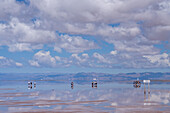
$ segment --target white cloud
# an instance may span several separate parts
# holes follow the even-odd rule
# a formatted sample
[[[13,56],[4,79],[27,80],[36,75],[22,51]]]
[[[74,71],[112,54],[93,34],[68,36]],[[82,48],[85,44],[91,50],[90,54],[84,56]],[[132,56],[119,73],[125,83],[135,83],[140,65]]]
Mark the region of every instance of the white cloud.
[[[50,55],[50,51],[40,51],[38,52],[34,55],[33,60],[31,60],[29,61],[30,65],[38,67],[42,66],[43,67],[55,67],[56,65],[56,59]]]
[[[19,43],[17,44],[9,45],[9,50],[10,52],[21,51],[31,51],[32,49],[31,50],[31,45],[27,43]]]
[[[96,49],[99,47],[92,41],[91,41],[81,38],[83,37],[77,36],[62,35],[60,36],[59,36],[55,46],[54,49],[55,50],[58,52],[61,52],[61,49],[65,49],[67,51],[71,53],[80,53],[85,51],[86,50]]]
[[[84,53],[80,55],[76,54],[73,54],[69,57],[71,58],[66,59],[69,61],[67,61],[70,65],[74,65],[84,67],[89,67],[91,62],[91,60],[88,54]]]
[[[36,29],[33,27],[31,25],[20,22],[17,18],[12,18],[11,22],[8,24],[2,24],[0,22],[0,38],[1,40],[0,45],[4,45],[9,46],[9,51],[13,52],[16,51],[31,51],[33,49],[40,49],[44,46],[42,44],[54,43],[56,39],[56,36],[54,32],[42,30]]]
[[[0,57],[1,60],[5,59],[5,57],[1,56]]]
[[[154,0],[137,1],[133,0],[124,1],[116,0],[102,0],[104,1],[98,0],[92,0],[94,1],[88,0],[80,0],[82,1],[76,0],[69,0],[71,1],[63,0],[55,0],[57,1],[49,0],[31,0],[30,2],[32,7],[36,7],[39,11],[43,12],[42,15],[43,16],[48,16],[49,18],[53,18],[57,20],[57,21],[61,21],[80,22],[107,22],[118,21],[120,18],[120,21],[129,19],[133,19],[133,14],[136,12],[138,12],[148,7],[152,4],[154,4],[158,2]],[[79,4],[78,6],[76,5]]]
[[[15,43],[17,44],[13,44],[9,45],[8,51],[9,50],[11,52],[21,51],[19,52],[26,51],[32,51],[34,49],[42,49],[43,47],[43,45],[41,44],[36,45],[32,45],[29,43]]]
[[[77,59],[75,60],[81,61],[81,58],[77,55],[79,54],[72,54],[71,57]]]
[[[72,54],[71,57],[72,58],[76,60],[78,61],[76,62],[82,63],[88,61],[89,55],[84,53],[84,55],[83,53],[80,57],[78,54]]]
[[[39,63],[37,62],[39,61],[29,60],[29,64],[32,66],[36,67],[40,67]]]
[[[151,28],[147,28],[146,30],[147,30],[148,37],[152,40],[166,41],[170,41],[169,35],[170,37],[170,31],[169,33],[170,29],[170,25],[168,26],[164,25],[166,26],[155,26]]]
[[[0,23],[0,38],[1,40],[0,45],[6,45],[9,47],[9,51],[11,52],[20,51],[31,51],[35,49],[42,49],[44,44],[52,45],[55,44],[54,49],[55,51],[60,52],[64,49],[69,52],[74,53],[78,53],[83,52],[83,51],[97,48],[97,45],[92,41],[86,40],[79,36],[75,36],[63,35],[59,36],[53,31],[51,31],[39,29],[34,28],[33,24],[26,24],[21,22],[16,18],[12,18],[10,24],[6,24]]]
[[[116,49],[115,51],[111,51],[110,54],[114,55],[118,54],[117,53]]]
[[[170,67],[170,57],[167,53],[164,53],[159,55],[146,56],[142,56],[148,59],[151,63],[156,64],[157,67]]]
[[[150,41],[145,37],[139,36],[141,37],[137,37],[128,41],[129,40],[125,41],[127,40],[122,41],[112,40],[114,44],[116,50],[119,52],[119,51],[124,52],[134,53],[138,53],[142,55],[157,54],[161,51],[158,48],[154,47],[154,44],[158,43],[154,41]]]
[[[169,50],[169,44],[170,40],[169,36],[170,26],[169,16],[170,10],[170,0],[144,0],[140,1],[132,0],[69,0],[30,0],[30,4],[28,5],[23,4],[14,0],[2,0],[0,6],[0,46],[8,46],[8,50],[11,52],[21,51],[33,51],[36,49],[43,49],[44,45],[48,47],[54,47],[54,51],[55,51],[62,55],[64,50],[73,54],[68,58],[63,58],[56,56],[51,57],[50,52],[40,51],[34,55],[33,60],[29,61],[30,65],[38,67],[43,66],[49,67],[54,67],[58,64],[69,65],[95,66],[95,64],[106,67],[113,67],[116,65],[128,68],[130,67],[135,68],[154,67],[152,64],[157,64],[155,67],[169,67],[169,56],[166,58],[159,56],[161,49],[156,48],[155,44],[162,44],[162,40],[168,43],[164,47]],[[107,54],[91,53],[94,55],[84,54],[79,53],[88,52],[88,50],[99,49],[100,41],[104,41],[110,44],[113,44],[114,50]],[[83,35],[94,37],[95,43],[93,40],[85,39]],[[57,31],[66,35],[57,35],[56,31]],[[115,23],[120,23],[116,26],[114,26]],[[154,55],[154,58],[150,57]]]
[[[112,43],[108,41],[110,41],[114,42],[111,40],[115,39],[124,40],[129,40],[136,37],[136,36],[140,35],[140,29],[136,26],[129,27],[127,26],[122,25],[122,26],[117,27],[105,26],[107,25],[103,26],[97,31],[97,34],[108,38],[103,39],[110,43]]]
[[[23,65],[23,64],[18,62],[14,63],[17,65],[15,66],[22,67]]]
[[[93,23],[65,23],[64,26],[65,24],[64,28],[65,27],[63,32],[67,32],[73,34],[79,34],[92,35],[97,36],[104,37],[104,40],[112,39],[127,40],[131,39],[141,34],[141,29],[140,31],[139,24],[138,26],[135,22],[135,24],[131,22],[130,22],[126,24],[120,24],[119,26],[115,27],[113,27],[107,24],[101,23],[97,24]]]
[[[12,31],[14,35],[19,36],[17,37],[19,42],[24,43],[36,43],[34,44],[38,43],[39,45],[39,43],[43,44],[48,43],[55,41],[56,35],[55,37],[55,32],[47,31],[45,30],[35,29],[33,26],[25,24],[26,23],[22,23],[16,18],[14,18],[11,20],[10,27],[12,27]]]
[[[61,53],[62,51],[62,49],[60,47],[56,46],[54,46],[54,51]]]
[[[96,52],[93,54],[94,59],[95,58],[98,59],[99,64],[100,62],[103,63],[112,63],[110,61],[105,58],[105,57],[100,54]]]
[[[55,56],[56,61],[61,61],[61,58],[59,56]]]
[[[22,67],[24,65],[22,63],[16,62],[14,60],[7,58],[3,56],[0,56],[0,67]]]
[[[2,0],[0,6],[0,14],[1,12],[0,20],[3,19],[9,18],[9,15],[12,15],[10,16],[14,15],[18,15],[18,13],[19,13],[22,6],[19,4],[17,4],[15,0]]]
[[[40,67],[59,67],[57,66],[64,67],[69,67],[74,65],[77,66],[83,67],[87,67],[110,68],[148,68],[169,67],[170,62],[169,61],[169,57],[166,56],[166,54],[162,55],[152,55],[142,56],[137,52],[131,52],[130,54],[125,52],[122,53],[122,52],[115,54],[115,50],[114,52],[112,51],[114,54],[108,54],[106,55],[100,54],[96,52],[91,56],[85,53],[81,54],[73,54],[69,57],[63,57],[55,56],[53,57],[51,56],[49,51],[45,52],[46,51],[40,51],[34,55],[33,60],[30,60],[29,62],[31,66]]]
[[[88,58],[89,58],[89,55],[85,53],[81,55],[83,56],[81,57]]]

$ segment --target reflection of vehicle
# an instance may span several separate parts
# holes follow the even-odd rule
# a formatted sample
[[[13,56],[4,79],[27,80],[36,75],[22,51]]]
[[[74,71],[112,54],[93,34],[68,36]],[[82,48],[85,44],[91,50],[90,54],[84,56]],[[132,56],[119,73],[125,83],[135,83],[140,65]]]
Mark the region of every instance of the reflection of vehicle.
[[[95,77],[92,82],[92,88],[97,88],[97,81]]]
[[[141,86],[141,84],[134,84],[133,86],[136,88],[140,88]]]
[[[138,80],[137,80],[133,82],[133,86],[136,88],[140,88],[141,86],[141,82]]]
[[[140,84],[142,83],[138,80],[137,80],[132,83],[134,84]]]
[[[143,83],[150,83],[150,80],[143,80]]]
[[[151,81],[149,80],[143,80],[144,86],[144,105],[149,105],[152,104],[148,101],[150,101],[150,86],[149,85]],[[146,84],[147,84],[148,82],[148,87],[146,89],[145,83]],[[148,94],[148,100],[147,97],[147,92]],[[148,91],[147,89],[148,88]]]
[[[146,94],[145,83],[148,83],[148,94],[150,94],[150,89],[149,85],[151,81],[149,80],[143,80],[144,86],[144,94]]]

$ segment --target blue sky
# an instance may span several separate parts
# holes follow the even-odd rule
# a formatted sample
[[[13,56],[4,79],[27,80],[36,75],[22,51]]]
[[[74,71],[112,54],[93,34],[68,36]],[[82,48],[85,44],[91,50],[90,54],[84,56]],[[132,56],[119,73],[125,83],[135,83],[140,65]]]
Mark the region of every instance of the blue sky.
[[[139,1],[133,0],[80,0],[21,0],[2,0],[0,6],[0,73],[49,73],[53,72],[58,73],[96,72],[111,73],[144,72],[169,72],[170,64],[170,20],[169,22],[170,14],[170,0],[164,0],[160,1],[150,0]]]

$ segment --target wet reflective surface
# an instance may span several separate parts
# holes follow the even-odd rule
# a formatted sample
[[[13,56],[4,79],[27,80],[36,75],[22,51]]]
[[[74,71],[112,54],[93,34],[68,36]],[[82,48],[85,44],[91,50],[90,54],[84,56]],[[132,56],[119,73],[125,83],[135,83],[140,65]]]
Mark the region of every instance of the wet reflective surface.
[[[103,83],[99,81],[95,87],[94,87],[90,81],[87,81],[87,83],[79,84],[73,81],[64,82],[54,81],[0,81],[0,112],[4,113],[9,112],[48,112],[48,113],[52,112],[61,113],[59,112],[74,113],[122,113],[144,113],[142,112],[149,113],[170,113],[170,84],[162,82],[158,83],[151,82],[151,84],[145,84],[141,83],[140,87],[134,87],[133,82],[115,82]],[[31,83],[28,82],[33,82]]]

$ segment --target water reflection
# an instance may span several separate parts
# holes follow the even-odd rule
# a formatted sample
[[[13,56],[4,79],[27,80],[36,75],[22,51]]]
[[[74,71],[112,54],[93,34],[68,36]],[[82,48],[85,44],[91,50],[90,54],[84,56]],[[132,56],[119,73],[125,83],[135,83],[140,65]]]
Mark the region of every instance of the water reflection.
[[[144,105],[151,105],[150,100],[150,80],[143,80],[144,88]],[[138,80],[134,81],[133,84],[134,88],[140,88],[141,86],[141,82]],[[145,85],[148,84],[147,86]]]
[[[149,103],[150,99],[150,80],[145,81],[147,80],[143,80],[144,86],[144,101],[145,101],[144,105],[147,105],[146,101],[147,102],[148,101]],[[148,84],[147,88],[146,89],[146,85],[144,84]],[[147,93],[148,95],[148,100],[147,97]],[[147,89],[148,89],[148,90],[147,91]]]
[[[141,82],[138,80],[137,80],[133,82],[133,86],[136,88],[140,88],[141,86]]]
[[[71,82],[71,89],[75,88],[74,87],[74,82]]]
[[[92,88],[97,88],[97,79],[95,77],[92,82]]]
[[[28,84],[28,89],[32,89],[34,87],[35,90],[36,88],[36,82],[29,81]]]
[[[158,85],[143,83],[140,84],[140,88],[133,88],[131,84],[125,82],[119,83],[111,82],[113,83],[103,83],[101,84],[96,82],[99,87],[95,90],[91,88],[91,81],[86,84],[77,84],[74,88],[75,82],[71,82],[71,89],[70,88],[70,82],[66,83],[58,83],[47,81],[37,81],[28,83],[28,86],[32,87],[32,88],[38,84],[38,88],[34,90],[27,90],[27,84],[23,83],[19,83],[12,87],[13,86],[6,87],[8,86],[2,86],[8,88],[8,90],[3,90],[1,85],[0,100],[0,112],[57,112],[68,112],[72,113],[81,112],[96,113],[96,112],[100,113],[104,112],[109,113],[120,113],[143,112],[149,112],[153,113],[161,110],[167,112],[170,110],[170,86],[167,86],[167,84],[159,84],[159,88]],[[16,89],[14,90],[10,90],[11,87]],[[150,88],[153,91],[150,94]],[[93,81],[92,83],[96,83]],[[94,88],[95,84],[93,84]],[[166,86],[167,88],[163,87]]]

